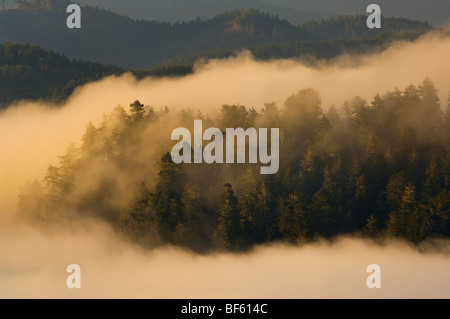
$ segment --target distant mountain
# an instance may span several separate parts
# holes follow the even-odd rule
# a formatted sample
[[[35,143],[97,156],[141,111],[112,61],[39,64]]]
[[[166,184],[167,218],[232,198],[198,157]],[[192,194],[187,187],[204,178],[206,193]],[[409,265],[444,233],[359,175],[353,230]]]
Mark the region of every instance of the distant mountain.
[[[262,0],[268,4],[287,7],[296,10],[301,10],[318,12],[326,14],[341,15],[347,15],[364,14],[368,5],[372,3],[375,3],[381,6],[382,12],[385,17],[403,17],[416,20],[427,21],[437,26],[445,24],[450,24],[450,0],[378,0],[376,1],[370,0],[283,0]]]
[[[181,21],[191,21],[198,17],[202,19],[208,19],[226,11],[231,11],[243,8],[253,8],[285,18],[292,24],[300,24],[315,19],[327,18],[333,16],[333,14],[325,14],[314,12],[314,10],[307,11],[280,6],[275,2],[271,4],[266,3],[260,0],[125,0],[76,0],[81,5],[101,8],[125,15],[134,19],[166,21],[172,22]]]
[[[295,26],[280,18],[251,9],[238,10],[221,14],[206,20],[199,19],[184,23],[173,23],[150,21],[138,21],[96,8],[86,7],[82,8],[82,29],[67,29],[66,24],[67,14],[64,7],[58,9],[8,10],[0,12],[0,44],[7,41],[32,44],[64,54],[71,58],[116,65],[125,68],[146,67],[208,51],[221,50],[232,50],[264,45],[308,41],[342,39],[361,39],[384,35],[390,36],[407,32],[425,32],[431,29],[429,24],[402,19],[385,19],[382,29],[368,29],[365,24],[365,16],[342,17],[318,22],[310,22],[299,26]]]
[[[190,21],[197,18],[208,19],[223,12],[244,8],[253,8],[285,18],[292,24],[300,24],[312,20],[318,20],[340,15],[357,15],[364,14],[368,5],[372,3],[380,4],[384,17],[400,17],[429,22],[436,26],[445,25],[450,26],[450,0],[319,0],[72,0],[72,2],[85,6],[99,7],[135,19],[165,21],[171,22],[182,21]],[[7,7],[12,7],[18,3],[27,1],[32,3],[51,1],[65,1],[63,0],[4,0]]]

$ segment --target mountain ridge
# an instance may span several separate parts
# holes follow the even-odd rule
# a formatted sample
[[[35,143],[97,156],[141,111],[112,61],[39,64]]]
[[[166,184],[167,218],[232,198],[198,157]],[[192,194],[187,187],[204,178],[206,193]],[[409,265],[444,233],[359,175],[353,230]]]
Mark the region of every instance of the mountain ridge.
[[[270,12],[288,20],[291,24],[300,24],[314,19],[327,18],[333,16],[332,14],[325,14],[317,12],[291,8],[274,4],[270,4],[260,0],[229,0],[225,1],[221,0],[166,0],[162,1],[154,0],[128,0],[125,5],[123,0],[77,0],[80,5],[98,6],[100,8],[108,9],[114,12],[123,14],[133,19],[167,21],[172,22],[182,21],[186,22],[197,18],[204,19],[212,18],[222,12],[245,8],[254,8],[264,12]]]
[[[222,12],[245,8],[255,8],[261,11],[277,15],[288,20],[291,24],[297,25],[308,21],[334,17],[341,15],[354,15],[365,14],[367,6],[374,2],[370,0],[272,0],[153,0],[78,0],[72,1],[84,6],[92,6],[108,10],[138,20],[152,20],[174,22],[190,21],[197,18],[204,19],[209,19]],[[385,17],[400,17],[432,23],[433,25],[446,27],[450,26],[450,0],[380,0],[375,3],[381,6],[382,12]],[[27,3],[49,5],[46,3],[64,3],[65,0],[6,0],[6,8],[16,7],[20,4]]]
[[[384,19],[383,29],[367,29],[364,16],[343,17],[317,22],[311,22],[298,26],[292,25],[285,19],[253,9],[242,9],[220,14],[211,19],[177,23],[150,21],[136,21],[124,16],[96,8],[84,7],[82,17],[82,28],[71,30],[65,26],[67,14],[62,8],[55,10],[36,9],[32,10],[7,10],[0,13],[0,43],[11,42],[28,43],[63,54],[70,58],[115,65],[125,68],[141,68],[164,63],[171,60],[194,55],[203,52],[218,50],[233,50],[264,45],[319,40],[371,38],[382,34],[391,35],[406,31],[425,32],[432,29],[430,24],[402,19]]]

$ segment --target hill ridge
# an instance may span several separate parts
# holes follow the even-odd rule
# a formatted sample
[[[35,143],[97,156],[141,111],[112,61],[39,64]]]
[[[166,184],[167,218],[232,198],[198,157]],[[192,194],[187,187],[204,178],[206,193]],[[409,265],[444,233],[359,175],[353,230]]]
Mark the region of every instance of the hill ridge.
[[[112,64],[125,68],[137,68],[160,64],[171,60],[194,55],[203,52],[218,50],[232,50],[264,45],[319,40],[346,39],[350,38],[359,39],[369,38],[382,34],[390,35],[405,31],[426,32],[432,28],[428,23],[390,18],[384,20],[383,30],[367,30],[363,16],[352,16],[331,20],[323,20],[296,26],[278,17],[252,9],[242,9],[220,14],[211,19],[172,23],[153,21],[138,21],[96,8],[84,7],[82,13],[82,29],[70,30],[65,25],[67,13],[54,10],[7,10],[0,13],[0,43],[12,42],[33,44],[63,54],[68,57],[106,64]]]

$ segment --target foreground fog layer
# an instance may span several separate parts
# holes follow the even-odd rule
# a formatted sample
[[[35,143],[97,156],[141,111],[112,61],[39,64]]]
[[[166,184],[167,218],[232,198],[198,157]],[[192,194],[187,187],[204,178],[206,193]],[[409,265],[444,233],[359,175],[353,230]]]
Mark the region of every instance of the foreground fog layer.
[[[15,230],[13,235],[3,230],[0,236],[0,298],[19,297],[79,298],[83,297],[140,298],[339,298],[450,298],[450,254],[422,254],[401,243],[392,243],[385,248],[374,246],[361,240],[343,239],[333,244],[322,243],[295,248],[278,245],[261,247],[250,253],[239,255],[223,254],[204,256],[195,256],[188,253],[170,248],[147,252],[121,242],[106,228],[91,225],[71,234],[44,236],[27,229]],[[81,289],[67,289],[66,284],[66,266],[75,262],[81,266]],[[381,266],[381,289],[368,289],[366,285],[366,267],[373,262]]]
[[[321,93],[325,109],[332,105],[341,106],[345,100],[357,95],[369,100],[378,92],[382,94],[396,86],[402,89],[410,83],[417,85],[428,75],[438,88],[443,106],[450,86],[450,40],[429,35],[412,44],[399,43],[384,53],[355,59],[343,57],[319,68],[311,68],[295,61],[256,62],[246,55],[223,61],[214,61],[198,66],[194,74],[180,79],[148,79],[138,82],[128,75],[117,78],[110,78],[80,88],[64,107],[57,109],[36,103],[22,103],[0,114],[0,247],[0,297],[169,297],[194,298],[225,297],[229,298],[372,297],[450,297],[450,255],[422,254],[400,243],[392,243],[382,248],[373,246],[359,240],[346,239],[332,245],[319,244],[296,248],[281,246],[262,247],[251,253],[240,255],[220,255],[197,257],[181,251],[167,248],[146,252],[122,242],[108,229],[99,225],[80,226],[76,231],[47,235],[22,226],[10,226],[9,221],[14,214],[20,187],[29,180],[41,179],[48,165],[56,163],[57,155],[63,154],[69,143],[79,141],[87,123],[91,121],[96,124],[117,105],[126,106],[137,99],[158,109],[166,105],[172,110],[190,107],[207,113],[217,111],[222,104],[240,104],[260,109],[264,102],[276,101],[280,107],[288,96],[310,86]],[[82,267],[82,290],[69,290],[66,286],[66,266],[74,262]],[[373,263],[380,264],[382,271],[382,289],[370,291],[366,286],[366,266]]]

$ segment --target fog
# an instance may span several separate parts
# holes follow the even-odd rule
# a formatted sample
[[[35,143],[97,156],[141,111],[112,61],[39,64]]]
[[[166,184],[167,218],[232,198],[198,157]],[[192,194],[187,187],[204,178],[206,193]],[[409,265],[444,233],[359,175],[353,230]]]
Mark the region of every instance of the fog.
[[[405,244],[391,243],[386,246],[378,246],[356,239],[341,239],[332,244],[320,243],[299,247],[275,245],[260,247],[247,254],[219,254],[204,256],[195,255],[173,248],[162,248],[148,252],[122,242],[107,228],[100,225],[85,225],[75,231],[45,235],[26,228],[15,229],[13,233],[3,230],[0,235],[0,298],[222,298],[449,298],[450,264],[450,255],[434,253],[421,254]],[[74,262],[81,267],[81,289],[67,289],[66,284],[66,267]],[[381,267],[381,289],[370,289],[366,287],[367,265],[376,263]]]
[[[321,93],[324,110],[332,105],[339,106],[356,94],[369,101],[376,93],[383,93],[395,87],[402,89],[411,83],[417,85],[429,76],[438,89],[443,108],[450,88],[450,39],[432,33],[412,43],[399,42],[380,54],[361,56],[343,56],[332,61],[317,61],[313,67],[296,60],[256,61],[246,52],[230,59],[198,62],[192,75],[181,78],[146,79],[139,81],[129,74],[109,78],[80,87],[64,105],[57,107],[37,102],[20,102],[0,114],[0,222],[0,297],[190,297],[264,298],[337,297],[450,297],[449,278],[450,254],[421,253],[405,244],[395,243],[380,247],[355,239],[343,239],[331,245],[322,243],[302,247],[266,246],[242,255],[223,254],[204,256],[195,256],[174,248],[162,248],[149,252],[126,243],[104,225],[82,223],[59,232],[49,231],[45,234],[12,222],[21,188],[27,181],[41,180],[49,163],[53,165],[71,142],[78,144],[88,122],[96,124],[117,105],[127,106],[136,99],[157,109],[168,106],[171,111],[189,108],[211,114],[217,112],[222,104],[238,104],[261,109],[264,103],[274,101],[281,105],[287,97],[301,89],[311,87]],[[82,290],[69,290],[65,285],[65,269],[71,262],[82,266]],[[373,263],[380,264],[382,271],[382,289],[370,290],[366,287],[366,266]],[[170,139],[171,123],[166,124],[153,139]]]

